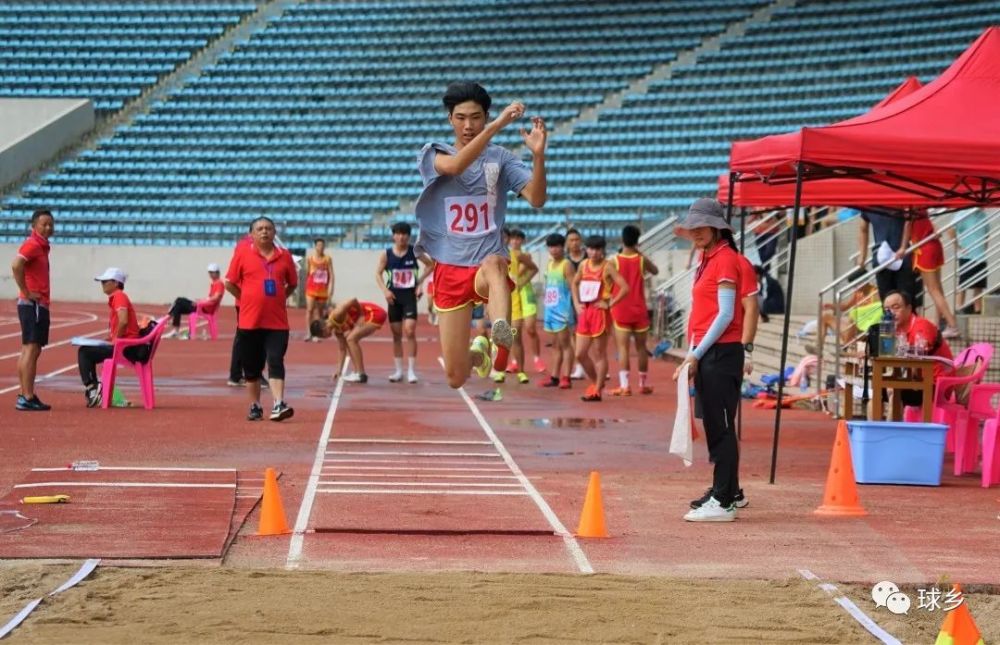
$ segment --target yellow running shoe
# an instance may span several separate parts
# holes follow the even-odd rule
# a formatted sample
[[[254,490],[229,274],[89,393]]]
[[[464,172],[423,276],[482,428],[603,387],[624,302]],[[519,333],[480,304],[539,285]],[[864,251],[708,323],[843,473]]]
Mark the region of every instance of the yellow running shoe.
[[[470,352],[479,354],[480,358],[476,359],[473,369],[479,377],[484,378],[489,375],[491,367],[491,348],[490,341],[484,336],[476,336],[473,340],[470,346]]]

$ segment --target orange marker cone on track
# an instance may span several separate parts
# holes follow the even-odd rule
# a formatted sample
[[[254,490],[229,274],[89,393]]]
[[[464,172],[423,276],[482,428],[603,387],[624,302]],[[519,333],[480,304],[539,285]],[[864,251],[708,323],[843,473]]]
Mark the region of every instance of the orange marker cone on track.
[[[279,535],[291,533],[287,523],[278,487],[276,473],[273,468],[267,468],[265,472],[265,478],[260,520],[257,535],[262,536]]]
[[[837,432],[833,448],[831,461],[822,505],[815,510],[815,514],[831,516],[863,516],[867,514],[860,502],[857,490],[848,436],[847,422],[842,420],[838,424]]]
[[[934,645],[984,645],[984,641],[973,619],[967,603],[963,601],[959,606],[948,612],[936,640]],[[961,586],[956,583],[953,587],[953,592],[961,594]]]
[[[579,537],[592,538],[609,538],[606,527],[601,495],[599,471],[591,471],[582,513],[576,534]]]

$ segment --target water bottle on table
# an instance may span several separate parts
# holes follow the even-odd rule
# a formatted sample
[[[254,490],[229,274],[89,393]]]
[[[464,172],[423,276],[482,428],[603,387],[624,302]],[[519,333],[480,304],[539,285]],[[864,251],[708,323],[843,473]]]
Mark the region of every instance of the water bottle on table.
[[[882,319],[879,324],[878,356],[888,357],[896,355],[896,336],[895,323],[891,311],[885,310]]]

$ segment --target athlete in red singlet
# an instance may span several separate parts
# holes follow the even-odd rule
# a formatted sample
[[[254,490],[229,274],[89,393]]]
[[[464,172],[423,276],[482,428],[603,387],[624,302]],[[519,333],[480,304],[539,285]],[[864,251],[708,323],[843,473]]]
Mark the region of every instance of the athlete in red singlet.
[[[365,371],[363,354],[360,344],[361,340],[381,329],[387,319],[387,312],[379,305],[369,302],[359,302],[355,297],[336,305],[325,321],[312,321],[310,331],[314,336],[325,338],[336,335],[340,349],[340,356],[334,378],[340,377],[348,354],[354,364],[355,372],[342,378],[349,382],[367,383],[368,377]]]
[[[624,281],[629,287],[627,295],[611,308],[611,315],[615,329],[615,338],[619,359],[619,387],[611,391],[612,396],[631,396],[632,392],[629,384],[630,366],[629,340],[633,338],[638,361],[639,391],[643,394],[651,394],[653,390],[647,383],[649,354],[646,345],[647,334],[650,324],[644,286],[644,279],[647,274],[655,275],[659,272],[657,266],[641,253],[637,247],[641,231],[635,225],[626,225],[622,231],[622,239],[623,249],[612,261]],[[620,289],[614,288],[611,295],[616,295]]]

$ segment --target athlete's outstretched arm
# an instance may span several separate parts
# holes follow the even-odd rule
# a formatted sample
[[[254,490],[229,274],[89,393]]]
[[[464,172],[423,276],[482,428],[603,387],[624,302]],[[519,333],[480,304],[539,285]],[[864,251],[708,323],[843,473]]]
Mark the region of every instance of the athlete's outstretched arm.
[[[458,175],[465,171],[483,152],[493,137],[505,127],[523,115],[525,107],[521,102],[514,102],[504,109],[496,119],[485,126],[484,130],[477,135],[473,139],[454,155],[449,155],[437,152],[434,159],[435,170],[441,175]]]
[[[537,116],[532,118],[532,128],[530,133],[521,128],[521,135],[526,146],[532,153],[532,177],[519,194],[535,208],[540,208],[545,204],[547,197],[547,182],[544,157],[547,133],[543,119]]]

